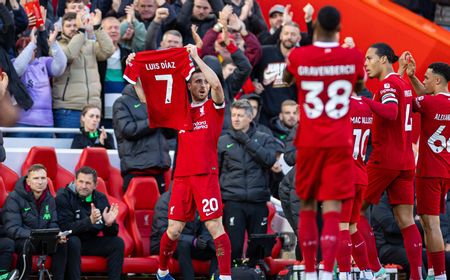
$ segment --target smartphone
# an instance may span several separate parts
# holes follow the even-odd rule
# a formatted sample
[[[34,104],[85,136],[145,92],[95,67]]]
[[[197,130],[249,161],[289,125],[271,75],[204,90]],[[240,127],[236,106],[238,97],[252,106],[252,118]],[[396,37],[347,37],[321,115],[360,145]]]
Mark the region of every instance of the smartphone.
[[[31,14],[35,16],[36,20],[36,25],[35,25],[37,28],[43,25],[44,25],[44,20],[42,17],[41,11],[40,9],[39,2],[37,1],[29,1],[31,2],[27,2],[24,7],[27,14]],[[30,26],[33,27],[35,26]]]
[[[60,232],[58,235],[58,237],[64,237],[70,235],[72,232],[72,230],[66,230],[68,231]]]

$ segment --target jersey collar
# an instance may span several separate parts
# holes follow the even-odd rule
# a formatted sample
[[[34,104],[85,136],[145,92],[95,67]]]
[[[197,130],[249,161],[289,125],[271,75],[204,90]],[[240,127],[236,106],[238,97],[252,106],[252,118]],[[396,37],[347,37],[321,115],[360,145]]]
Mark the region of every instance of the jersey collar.
[[[435,95],[440,95],[449,96],[450,98],[450,93],[440,92]]]
[[[314,46],[322,48],[326,48],[337,47],[339,46],[339,43],[337,42],[325,42],[317,41],[313,43]]]
[[[399,75],[399,74],[395,72],[390,72],[392,73],[387,74],[384,79],[385,79],[392,75]]]
[[[193,107],[193,108],[202,106],[209,100],[207,99],[203,101],[204,102],[198,103],[193,104],[195,103],[191,103],[191,107]]]

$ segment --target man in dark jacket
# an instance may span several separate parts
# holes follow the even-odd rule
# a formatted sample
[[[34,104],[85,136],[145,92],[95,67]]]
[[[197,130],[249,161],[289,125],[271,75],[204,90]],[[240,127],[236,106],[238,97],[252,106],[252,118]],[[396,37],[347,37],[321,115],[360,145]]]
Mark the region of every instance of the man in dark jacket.
[[[55,201],[48,189],[47,174],[46,168],[40,164],[34,164],[28,170],[26,176],[20,178],[17,182],[14,191],[10,193],[5,202],[2,212],[2,216],[4,227],[8,237],[14,240],[15,244],[15,251],[26,258],[19,257],[17,267],[23,276],[22,279],[27,279],[28,275],[31,270],[32,258],[32,254],[41,254],[42,249],[38,247],[32,247],[29,239],[32,229],[39,229],[58,228]],[[67,246],[65,238],[61,238],[60,243],[57,247],[56,251],[53,255],[51,269],[53,275],[53,279],[64,279],[64,273],[66,265]]]
[[[242,99],[234,102],[231,107],[232,129],[228,130],[226,134],[220,137],[218,146],[221,193],[224,204],[224,224],[230,236],[232,251],[232,259],[238,259],[242,258],[245,230],[248,229],[248,235],[255,233],[267,233],[267,223],[268,211],[266,203],[270,198],[270,193],[268,187],[268,173],[276,160],[277,144],[272,136],[257,131],[252,123],[252,108],[248,100]]]
[[[56,203],[58,214],[58,222],[62,230],[72,230],[72,234],[69,239],[70,247],[67,258],[66,279],[73,280],[80,279],[81,263],[81,255],[89,255],[107,257],[108,267],[108,279],[114,279],[119,280],[121,276],[124,254],[124,241],[118,236],[118,224],[115,222],[119,209],[117,204],[110,205],[106,196],[102,193],[95,190],[97,183],[97,174],[95,170],[89,167],[82,167],[76,171],[76,180],[57,192]],[[103,236],[97,236],[101,232]]]
[[[171,162],[169,154],[169,147],[165,136],[170,137],[173,130],[158,128],[149,128],[149,121],[147,112],[146,99],[141,85],[138,82],[135,86],[129,85],[124,88],[122,96],[116,100],[113,106],[113,125],[118,144],[118,151],[121,162],[121,172],[124,180],[123,189],[124,194],[132,177],[143,176],[150,176],[154,177],[158,183],[160,193],[165,192],[164,172],[170,168]]]
[[[173,255],[179,262],[181,274],[185,280],[195,280],[194,269],[192,263],[192,259],[203,260],[211,260],[210,271],[210,276],[217,270],[217,259],[215,256],[215,248],[213,240],[210,234],[200,219],[200,218],[197,212],[193,222],[187,222],[178,240],[177,247]],[[157,203],[156,203],[152,225],[152,230],[150,246],[151,254],[159,254],[160,241],[168,226],[168,207],[171,194],[171,189],[160,196]]]

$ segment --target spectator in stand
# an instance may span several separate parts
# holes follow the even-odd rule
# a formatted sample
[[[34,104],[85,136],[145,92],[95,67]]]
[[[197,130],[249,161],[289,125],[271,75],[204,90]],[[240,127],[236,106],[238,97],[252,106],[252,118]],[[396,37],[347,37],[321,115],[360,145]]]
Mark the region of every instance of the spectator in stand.
[[[297,101],[296,87],[294,83],[289,84],[283,81],[283,73],[286,66],[285,60],[290,50],[297,46],[301,38],[299,26],[294,22],[289,22],[284,25],[280,34],[280,40],[279,44],[270,46],[263,46],[263,55],[261,59],[253,72],[256,79],[254,82],[255,88],[259,91],[263,89],[261,93],[262,103],[262,108],[259,122],[269,126],[271,118],[278,116],[280,112],[282,102],[288,99]]]
[[[222,1],[218,0],[210,0],[210,2],[207,0],[186,0],[183,4],[179,14],[177,15],[176,24],[176,29],[180,31],[183,36],[183,41],[186,44],[192,43],[192,44],[196,43],[192,35],[191,28],[192,23],[198,27],[198,33],[203,39],[203,37],[209,29],[213,27],[217,20],[216,14],[217,14],[222,10],[223,6]]]
[[[1,33],[0,40],[0,65],[8,77],[8,92],[13,96],[19,107],[28,110],[33,105],[33,101],[29,95],[27,90],[17,74],[10,60],[10,56],[8,52],[14,48],[16,40],[16,36],[14,24],[18,24],[18,20],[12,16],[8,8],[11,5],[4,0],[0,0],[0,29]],[[24,8],[16,7],[16,3],[13,3],[13,13],[21,13]],[[28,22],[26,18],[26,26]]]
[[[272,135],[272,131],[266,126],[260,123],[259,122],[259,115],[261,107],[260,100],[260,95],[253,93],[248,94],[244,95],[240,98],[245,99],[247,99],[251,105],[252,107],[252,111],[253,115],[252,120],[257,130],[261,132],[265,133],[269,135]]]
[[[7,74],[5,72],[1,72],[0,75],[0,126],[7,126],[12,125],[16,122],[17,112],[14,107],[11,103],[11,99],[7,89],[9,81]],[[0,130],[0,162],[3,162],[6,158],[6,153],[3,144],[3,135]]]
[[[143,50],[146,30],[144,23],[137,20],[136,17],[136,11],[133,3],[125,8],[126,17],[122,21],[120,25],[120,35],[123,46],[130,50],[135,52]]]
[[[220,181],[222,199],[224,203],[224,224],[230,237],[232,250],[232,260],[242,259],[245,234],[246,229],[248,234],[267,233],[267,227],[268,211],[266,203],[270,200],[270,194],[268,186],[268,177],[270,169],[276,161],[277,144],[272,136],[257,131],[252,121],[253,115],[252,108],[248,100],[242,99],[234,102],[231,107],[232,127],[224,135],[220,137],[218,146]]]
[[[233,13],[237,15],[240,20],[244,22],[247,30],[257,36],[261,33],[267,31],[268,29],[259,5],[256,1],[252,0],[223,0],[224,4],[232,6]]]
[[[3,4],[7,7],[14,19],[15,33],[16,38],[29,27],[30,22],[29,21],[29,17],[26,13],[20,1],[16,0],[2,0]],[[15,39],[14,41],[10,43],[15,44]]]
[[[62,230],[73,230],[69,240],[69,245],[70,249],[67,256],[66,279],[71,280],[79,280],[81,276],[81,255],[101,256],[107,258],[107,267],[108,279],[117,280],[121,279],[121,275],[124,256],[124,242],[118,235],[119,227],[116,220],[119,210],[118,204],[114,203],[110,205],[105,194],[95,190],[97,183],[97,174],[95,170],[89,167],[82,167],[76,171],[75,177],[75,181],[58,191],[56,198],[56,204],[58,212],[58,222]]]
[[[41,252],[39,247],[34,247],[29,241],[30,234],[32,229],[39,229],[58,228],[56,206],[55,201],[48,188],[47,170],[42,164],[34,164],[28,170],[26,176],[20,178],[17,182],[14,189],[7,198],[3,207],[2,216],[4,227],[8,237],[14,240],[15,244],[15,250],[19,255],[17,267],[21,273],[21,279],[27,279],[32,267],[32,255]],[[66,258],[68,250],[66,242],[66,237],[60,237],[58,245],[52,259],[51,270],[54,279],[65,280],[64,274],[66,265]]]
[[[279,4],[275,4],[269,11],[269,19],[270,29],[259,34],[258,39],[262,45],[276,45],[279,40],[281,31],[283,26],[288,22],[292,22],[293,12],[290,11],[291,5],[289,4],[285,7]],[[299,43],[301,46],[310,45],[312,42],[313,29],[312,20],[314,9],[312,5],[308,3],[308,4],[304,6],[303,10],[305,14],[304,17],[307,28],[307,33],[301,31],[301,39]]]
[[[123,78],[123,74],[126,67],[126,59],[131,52],[120,43],[121,38],[120,35],[120,21],[113,17],[107,17],[102,20],[102,28],[110,37],[114,45],[115,51],[112,56],[105,61],[99,61],[98,66],[102,88],[101,96],[103,112],[102,124],[107,128],[112,128],[112,107],[115,100],[121,96],[121,93],[125,85]]]
[[[173,256],[179,262],[181,274],[184,280],[195,280],[194,268],[192,262],[193,259],[198,260],[211,260],[209,275],[213,275],[217,268],[217,261],[215,247],[212,237],[204,225],[200,220],[200,217],[196,211],[194,221],[187,222],[179,237],[176,249]],[[156,204],[152,223],[151,246],[151,254],[154,255],[159,254],[160,241],[168,226],[168,214],[169,202],[171,194],[171,189],[163,194],[161,196]]]
[[[63,23],[62,35],[58,42],[61,46],[68,60],[68,64],[63,76],[53,79],[53,103],[55,127],[79,127],[79,122],[81,115],[81,111],[86,104],[94,104],[101,108],[101,84],[98,69],[97,60],[101,61],[105,61],[114,53],[115,49],[112,40],[104,30],[99,29],[101,21],[101,12],[97,9],[94,15],[84,16],[82,11],[78,13],[68,13],[64,15],[62,23]],[[70,138],[75,137],[72,135],[66,135],[63,137]]]
[[[145,39],[145,50],[167,49],[173,47],[183,47],[183,39],[181,33],[177,30],[167,30],[162,37],[162,40],[159,40],[161,25],[168,17],[168,13],[164,9],[166,8],[159,8],[156,12],[156,16],[149,26],[147,32]]]
[[[279,140],[284,143],[287,137],[291,131],[298,122],[299,118],[299,110],[297,102],[292,100],[288,99],[281,104],[281,111],[277,117],[272,118],[270,125],[270,129],[271,129],[274,136]]]
[[[54,30],[48,39],[48,44],[51,49],[52,56],[46,56],[36,57],[38,51],[48,46],[39,46],[39,41],[36,36],[37,29],[34,27],[31,32],[29,37],[21,37],[16,44],[16,50],[19,54],[16,59],[13,59],[13,64],[16,71],[27,88],[30,95],[34,103],[32,107],[26,111],[22,109],[20,112],[20,118],[15,126],[24,127],[54,127],[52,108],[52,99],[51,86],[49,77],[57,77],[63,74],[65,70],[67,62],[67,58],[57,42],[56,39],[58,31]],[[53,138],[53,133],[13,133],[9,136],[22,137]],[[45,36],[47,32],[39,32],[39,36]],[[40,27],[40,31],[44,31],[45,25]],[[46,45],[47,39],[43,38]]]
[[[99,107],[92,104],[87,104],[83,109],[81,113],[80,123],[81,127],[80,128],[81,134],[77,134],[74,138],[72,142],[71,149],[83,149],[87,147],[102,147],[108,149],[115,149],[114,139],[112,135],[106,132],[103,126],[99,129],[101,118],[101,112]]]
[[[217,55],[220,61],[230,58],[230,54],[224,45],[222,31],[225,28],[230,33],[230,37],[246,56],[249,60],[252,66],[256,65],[260,59],[262,54],[262,50],[257,38],[253,33],[247,31],[246,27],[243,21],[241,21],[237,15],[232,13],[232,6],[226,5],[219,14],[218,22],[215,24],[213,28],[209,29],[203,38],[202,55]]]
[[[89,13],[89,8],[85,5],[85,1],[83,0],[59,0],[58,7],[58,20],[56,23],[57,26],[62,29],[62,17],[66,14],[71,12],[76,13],[81,13],[86,14],[84,13]]]
[[[172,130],[160,128],[150,128],[146,103],[146,98],[141,83],[134,85],[128,85],[124,88],[122,96],[116,100],[113,106],[113,125],[118,144],[118,150],[120,161],[121,172],[123,179],[123,193],[125,193],[129,183],[133,177],[152,176],[156,179],[161,194],[165,192],[165,187],[164,173],[170,168],[171,162],[169,152],[169,147],[166,138],[173,138],[176,134]]]

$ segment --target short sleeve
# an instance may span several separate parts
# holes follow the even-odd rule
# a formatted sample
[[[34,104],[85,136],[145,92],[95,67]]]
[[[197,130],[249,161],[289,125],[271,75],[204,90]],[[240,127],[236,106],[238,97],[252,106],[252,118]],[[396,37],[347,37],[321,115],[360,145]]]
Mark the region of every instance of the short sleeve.
[[[364,57],[362,53],[357,50],[355,50],[356,54],[356,64],[355,62],[356,70],[357,80],[363,80],[365,77],[364,62]]]
[[[415,98],[413,102],[412,103],[413,107],[413,111],[416,112],[422,112],[423,110],[424,105],[425,101],[425,96],[420,96],[416,98]]]
[[[138,63],[136,62],[132,62],[131,64],[127,64],[127,65],[124,72],[123,78],[131,84],[135,85],[139,76],[138,65]]]
[[[381,104],[382,103],[384,104],[389,103],[397,103],[398,105],[398,100],[397,96],[398,92],[394,85],[392,83],[386,82],[384,84],[383,82],[382,88],[380,91]]]
[[[188,52],[183,48],[182,50],[183,52],[183,66],[182,74],[186,81],[189,81],[191,76],[195,69],[194,63],[193,62]]]

